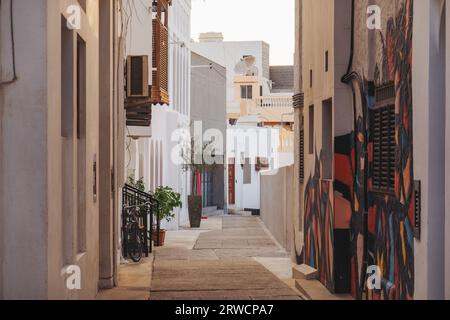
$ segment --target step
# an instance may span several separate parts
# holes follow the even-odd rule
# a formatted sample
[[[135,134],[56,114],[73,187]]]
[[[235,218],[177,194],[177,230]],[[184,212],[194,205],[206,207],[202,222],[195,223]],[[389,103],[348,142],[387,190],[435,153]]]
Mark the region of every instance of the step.
[[[320,301],[337,300],[355,300],[349,295],[339,295],[333,294],[321,283],[317,280],[295,279],[295,285],[296,289],[301,292],[302,296],[307,300],[316,300]]]
[[[302,264],[304,265],[295,266],[292,268],[293,278],[296,279],[316,280],[318,277],[318,271],[315,269],[309,266],[310,265]]]
[[[307,300],[338,300],[338,298],[331,294],[326,287],[321,284],[318,280],[296,279],[296,287],[302,294]]]

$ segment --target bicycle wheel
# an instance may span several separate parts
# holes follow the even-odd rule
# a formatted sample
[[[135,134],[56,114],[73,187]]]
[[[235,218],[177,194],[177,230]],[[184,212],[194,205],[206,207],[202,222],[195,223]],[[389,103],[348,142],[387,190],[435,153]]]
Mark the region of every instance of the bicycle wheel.
[[[142,258],[143,246],[140,233],[139,226],[136,224],[132,226],[130,234],[130,240],[128,250],[129,257],[130,257],[132,261],[136,263],[141,261]]]

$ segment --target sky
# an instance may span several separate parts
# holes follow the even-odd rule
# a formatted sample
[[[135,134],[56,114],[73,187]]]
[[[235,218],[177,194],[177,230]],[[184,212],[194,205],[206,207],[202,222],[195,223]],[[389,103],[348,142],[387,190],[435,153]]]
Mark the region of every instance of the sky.
[[[292,65],[294,60],[295,20],[295,13],[294,15],[295,4],[295,0],[192,0],[192,14],[191,18],[192,28],[192,38],[198,41],[198,35],[203,32],[222,32],[226,41],[264,41],[270,44],[271,50],[271,65]]]

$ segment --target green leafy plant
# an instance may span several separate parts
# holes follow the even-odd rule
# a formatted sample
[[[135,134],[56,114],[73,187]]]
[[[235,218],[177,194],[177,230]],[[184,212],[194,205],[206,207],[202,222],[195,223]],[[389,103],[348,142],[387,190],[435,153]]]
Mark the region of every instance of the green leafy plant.
[[[143,178],[140,178],[140,179],[136,181],[133,175],[128,178],[128,184],[138,190],[144,192],[146,192],[145,184]]]
[[[153,194],[155,199],[159,204],[159,210],[157,216],[158,221],[162,221],[164,219],[169,222],[176,217],[173,211],[176,208],[182,207],[181,196],[179,193],[175,192],[172,188],[168,187],[158,187]]]

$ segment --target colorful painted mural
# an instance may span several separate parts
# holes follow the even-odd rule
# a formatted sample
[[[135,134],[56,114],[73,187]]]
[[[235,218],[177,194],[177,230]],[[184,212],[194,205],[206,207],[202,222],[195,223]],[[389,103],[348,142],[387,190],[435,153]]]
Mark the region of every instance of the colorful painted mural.
[[[314,173],[309,179],[305,187],[305,247],[304,251],[305,263],[317,269],[319,273],[319,279],[330,291],[334,291],[333,270],[333,231],[334,225],[333,204],[333,187],[332,182],[321,180],[322,162],[318,157],[316,152]]]
[[[396,141],[395,194],[378,194],[370,191],[370,205],[368,223],[369,257],[369,264],[379,266],[383,277],[382,290],[369,293],[371,299],[412,299],[414,295],[414,237],[413,232],[414,210],[414,194],[412,112],[412,42],[413,0],[405,0],[395,17],[391,17],[388,21],[385,35],[380,33],[380,42],[383,48],[383,54],[376,68],[375,79],[376,87],[391,82],[395,85]],[[369,189],[372,184],[371,178],[369,173]],[[371,148],[372,144],[369,144],[369,155]],[[372,137],[368,138],[372,143]]]
[[[395,185],[395,192],[389,193],[373,192],[372,187],[372,175],[373,141],[370,135],[368,118],[374,102],[373,92],[364,76],[364,68],[354,71],[357,77],[352,84],[354,89],[354,130],[345,135],[335,138],[335,184],[321,181],[321,162],[316,153],[315,168],[305,187],[305,241],[304,252],[305,262],[319,270],[320,280],[331,291],[335,289],[334,276],[334,257],[340,253],[335,251],[333,236],[337,230],[350,230],[350,282],[351,294],[357,299],[363,299],[366,286],[366,270],[368,266],[379,266],[382,276],[382,289],[368,292],[366,299],[414,299],[414,238],[413,234],[414,206],[413,198],[414,192],[412,124],[412,34],[413,0],[398,0],[397,12],[387,20],[387,24],[379,34],[376,45],[381,53],[376,62],[373,87],[394,83],[395,89],[396,144]]]
[[[362,117],[359,115],[356,122],[357,130],[349,134],[335,138],[335,207],[336,223],[335,228],[346,228],[350,229],[350,286],[352,296],[361,300],[365,279],[365,274],[363,271],[364,245],[364,181],[365,177],[364,172],[364,157],[360,156],[364,154],[364,122]],[[349,223],[345,225],[338,222],[349,215],[351,211]],[[344,204],[339,205],[342,201]]]

